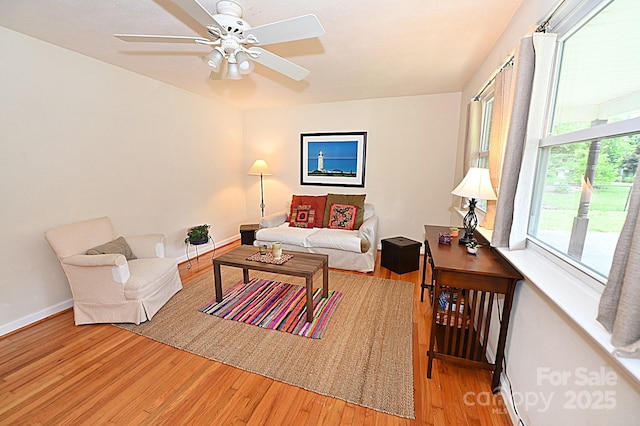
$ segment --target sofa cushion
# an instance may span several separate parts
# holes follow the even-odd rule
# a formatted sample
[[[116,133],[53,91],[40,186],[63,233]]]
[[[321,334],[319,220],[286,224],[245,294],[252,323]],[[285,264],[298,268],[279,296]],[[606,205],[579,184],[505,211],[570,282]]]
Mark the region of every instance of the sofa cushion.
[[[311,228],[306,228],[290,227],[288,222],[286,222],[279,226],[268,228],[262,228],[256,231],[256,240],[271,242],[277,241],[284,244],[295,245],[303,247],[308,247],[306,240],[307,240],[307,236],[311,235],[315,230]]]
[[[306,205],[299,205],[295,208],[292,209],[289,225],[294,227],[309,228],[314,228],[314,220],[316,209],[315,205],[311,204]]]
[[[124,238],[125,237],[120,236],[114,240],[95,247],[89,249],[86,253],[88,255],[111,254],[120,254],[124,255],[127,260],[132,260],[137,258],[133,253],[130,247]]]
[[[339,204],[335,203],[331,205],[328,226],[328,228],[333,229],[353,230],[356,218],[356,213],[359,207],[346,204]]]
[[[338,229],[321,228],[323,229],[317,229],[312,234],[308,235],[306,239],[307,247],[320,248],[326,248],[342,250],[359,253],[361,253],[363,248],[359,234],[359,232],[355,230],[351,231]]]
[[[358,229],[362,225],[364,216],[364,203],[366,194],[361,195],[349,194],[333,194],[329,193],[327,197],[323,223],[323,227],[328,227],[331,204],[343,204],[352,205],[357,207],[354,229]]]
[[[327,195],[318,196],[298,195],[293,195],[292,198],[289,217],[289,221],[291,221],[291,216],[294,209],[301,205],[315,205],[314,223],[314,227],[319,228],[323,227],[325,211],[326,207]]]

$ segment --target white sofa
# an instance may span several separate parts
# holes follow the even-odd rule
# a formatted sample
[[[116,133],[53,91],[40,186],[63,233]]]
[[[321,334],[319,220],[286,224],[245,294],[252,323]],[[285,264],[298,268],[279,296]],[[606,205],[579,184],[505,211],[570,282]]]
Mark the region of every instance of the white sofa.
[[[260,221],[260,228],[256,233],[255,246],[266,245],[270,247],[273,242],[281,242],[283,249],[313,253],[325,254],[329,255],[329,267],[362,272],[370,272],[374,270],[377,252],[378,236],[378,218],[375,214],[374,204],[365,203],[363,223],[358,230],[343,230],[324,228],[301,228],[289,226],[287,210],[267,216]]]

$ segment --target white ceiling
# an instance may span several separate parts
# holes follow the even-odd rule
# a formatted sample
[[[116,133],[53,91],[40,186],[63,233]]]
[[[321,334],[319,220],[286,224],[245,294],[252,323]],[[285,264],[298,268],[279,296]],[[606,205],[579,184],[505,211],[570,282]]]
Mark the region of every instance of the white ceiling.
[[[244,8],[244,18],[252,27],[311,13],[317,15],[327,34],[318,38],[265,46],[270,50],[312,71],[304,81],[296,82],[258,64],[252,74],[239,81],[209,79],[209,69],[200,58],[211,49],[205,46],[176,44],[126,43],[112,36],[116,33],[195,36],[207,34],[200,24],[168,0],[0,0],[0,25],[19,32],[210,98],[219,100],[243,109],[451,92],[461,90],[469,77],[481,63],[523,0],[406,0],[402,1],[362,0],[235,0]],[[214,14],[216,0],[200,0],[201,5]]]

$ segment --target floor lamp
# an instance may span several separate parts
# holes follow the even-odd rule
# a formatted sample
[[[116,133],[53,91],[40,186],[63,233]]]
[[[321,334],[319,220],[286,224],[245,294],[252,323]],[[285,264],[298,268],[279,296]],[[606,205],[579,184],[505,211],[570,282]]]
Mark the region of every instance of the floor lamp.
[[[251,167],[248,172],[249,175],[259,175],[260,177],[261,201],[261,205],[260,203],[262,217],[264,217],[265,204],[264,201],[264,196],[263,175],[272,175],[272,174],[265,160],[257,159]]]
[[[465,233],[463,237],[458,239],[460,244],[467,244],[473,241],[476,241],[473,235],[478,223],[478,221],[475,210],[477,199],[496,200],[497,197],[492,185],[489,173],[489,169],[471,167],[465,176],[458,186],[452,191],[452,195],[469,198],[469,212],[464,216],[463,222]]]

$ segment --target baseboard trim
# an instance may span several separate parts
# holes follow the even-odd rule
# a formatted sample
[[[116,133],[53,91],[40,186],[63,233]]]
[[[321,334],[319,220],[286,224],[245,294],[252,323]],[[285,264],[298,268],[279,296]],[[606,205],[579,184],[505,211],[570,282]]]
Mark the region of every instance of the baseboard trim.
[[[0,325],[0,337],[8,334],[28,326],[73,307],[73,299],[69,299],[31,314],[7,324]]]
[[[198,255],[201,256],[214,250],[220,248],[224,246],[240,239],[240,234],[220,241],[203,245],[198,247],[205,247],[207,248],[198,249]],[[185,254],[175,259],[180,263],[188,261],[186,253]],[[192,250],[188,253],[191,260],[195,259],[195,250]]]
[[[0,325],[0,337],[4,336],[23,328],[73,307],[73,300],[71,299],[59,303],[6,324]],[[205,250],[197,252],[200,256],[211,251],[240,239],[239,235],[222,240],[214,245],[212,244]],[[186,254],[176,259],[179,263],[187,261],[187,255]],[[190,258],[194,259],[195,255]]]
[[[500,381],[500,393],[503,399],[504,405],[510,418],[513,425],[520,425],[520,417],[516,411],[515,402],[512,397],[512,390],[510,382],[506,379],[505,374],[507,373],[502,373]]]

